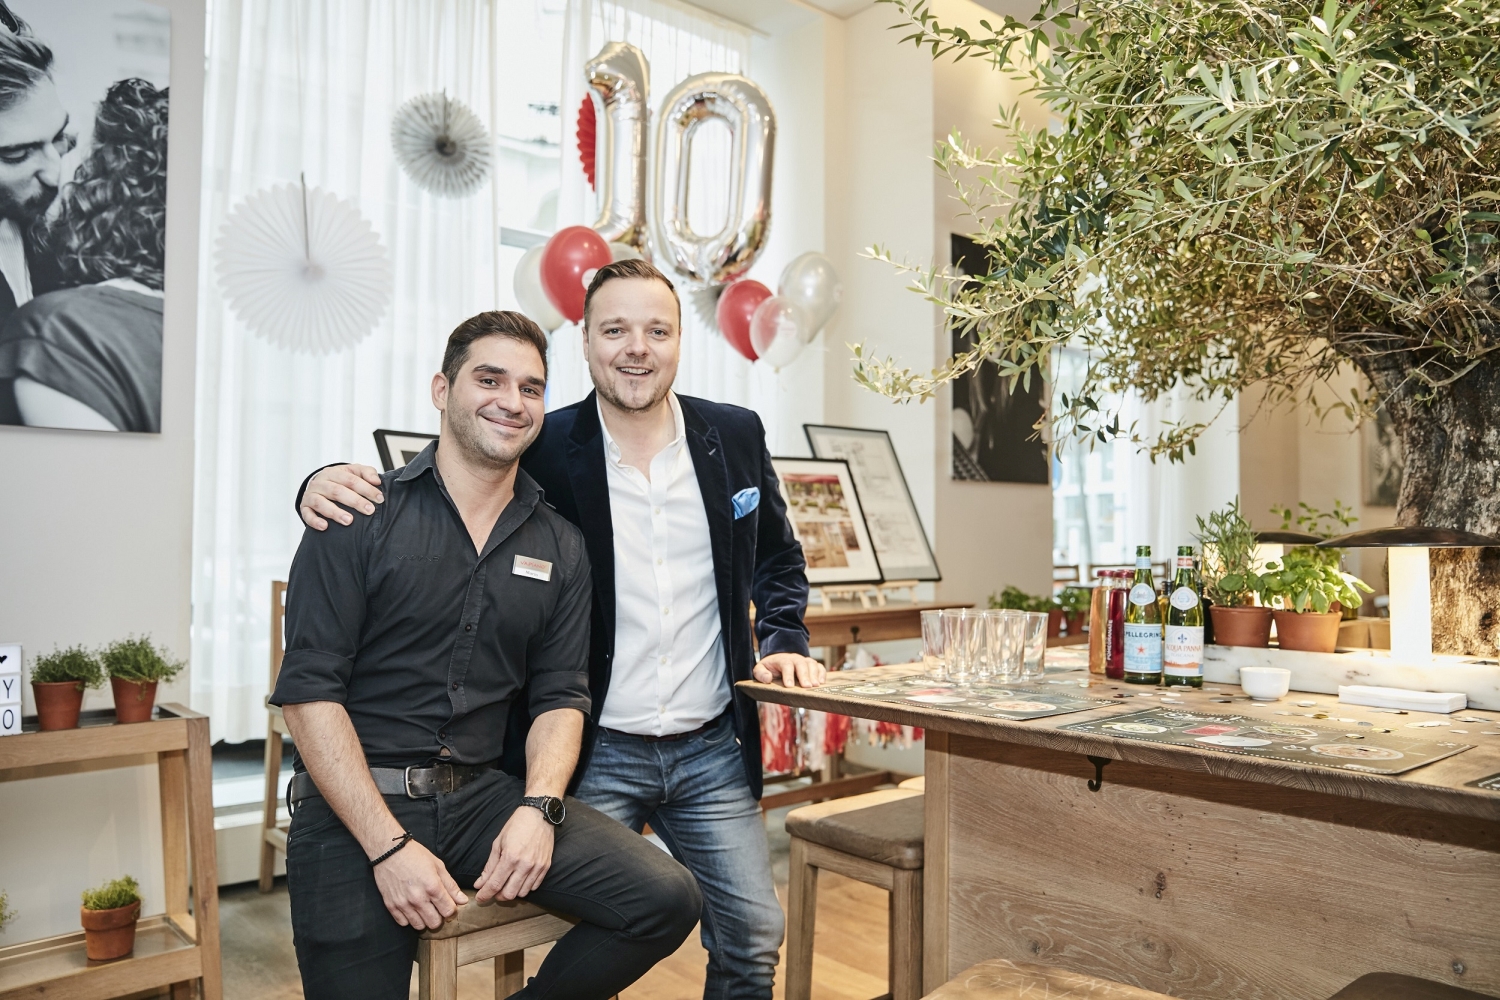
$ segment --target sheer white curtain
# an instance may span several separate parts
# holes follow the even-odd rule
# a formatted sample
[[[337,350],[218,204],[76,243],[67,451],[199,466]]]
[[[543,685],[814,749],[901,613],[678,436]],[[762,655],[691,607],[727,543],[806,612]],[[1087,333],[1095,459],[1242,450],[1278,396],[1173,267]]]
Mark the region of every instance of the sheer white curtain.
[[[563,16],[548,4],[473,0],[215,0],[211,12],[206,105],[202,247],[214,248],[225,215],[246,196],[267,186],[299,180],[352,200],[380,235],[393,264],[392,303],[374,332],[350,350],[322,358],[282,351],[238,323],[218,292],[211,249],[202,261],[198,352],[192,651],[192,706],[211,715],[214,738],[238,741],[264,734],[263,696],[267,688],[269,580],[284,579],[302,531],[292,509],[293,490],[311,468],[344,458],[376,463],[372,429],[437,430],[428,387],[448,331],[473,312],[510,305],[510,262],[497,253],[496,220],[530,223],[555,183],[557,150],[555,111]],[[466,200],[445,200],[424,193],[406,178],[390,153],[390,121],[395,110],[413,95],[441,90],[469,105],[500,137],[494,182]]]
[[[1233,500],[1239,493],[1238,406],[1194,401],[1182,387],[1148,404],[1132,393],[1126,396],[1121,417],[1122,426],[1136,421],[1140,436],[1150,439],[1170,424],[1205,422],[1209,427],[1196,443],[1196,451],[1177,464],[1162,457],[1153,462],[1147,454],[1131,449],[1125,519],[1129,558],[1135,545],[1150,544],[1156,562],[1168,561],[1179,545],[1195,545],[1196,516],[1203,516]]]
[[[653,131],[651,145],[654,157],[654,128],[663,98],[685,77],[704,72],[735,72],[750,76],[751,31],[688,5],[662,0],[568,0],[562,95],[562,181],[558,203],[558,225],[592,224],[598,209],[577,156],[575,142],[577,112],[587,90],[583,66],[608,41],[624,41],[641,48],[649,63]],[[759,410],[774,440],[774,421],[778,404],[776,375],[763,365],[752,365],[732,349],[697,313],[685,282],[671,274],[684,300],[683,353],[676,388],[682,392]],[[720,126],[700,129],[692,150],[689,217],[697,232],[714,233],[724,224],[728,210],[729,133]],[[565,325],[552,338],[550,407],[565,405],[584,397],[592,388],[582,356],[579,328]]]

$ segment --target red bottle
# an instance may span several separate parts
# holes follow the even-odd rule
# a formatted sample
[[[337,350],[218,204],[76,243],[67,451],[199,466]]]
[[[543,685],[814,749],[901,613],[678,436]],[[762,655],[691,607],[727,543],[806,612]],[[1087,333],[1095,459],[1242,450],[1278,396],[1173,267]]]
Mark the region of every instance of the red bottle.
[[[1124,680],[1124,620],[1132,573],[1125,571],[1112,571],[1108,599],[1108,621],[1105,639],[1106,663],[1105,675],[1109,679]]]

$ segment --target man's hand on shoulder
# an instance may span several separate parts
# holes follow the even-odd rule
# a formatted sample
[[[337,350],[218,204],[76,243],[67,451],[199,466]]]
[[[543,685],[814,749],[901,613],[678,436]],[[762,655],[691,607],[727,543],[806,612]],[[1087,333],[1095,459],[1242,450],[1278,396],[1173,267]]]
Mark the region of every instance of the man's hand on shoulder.
[[[309,482],[299,504],[300,516],[308,526],[319,531],[327,530],[329,518],[343,525],[352,524],[353,516],[339,504],[367,515],[373,514],[376,504],[383,502],[379,472],[370,466],[350,464],[333,466],[319,470]]]
[[[822,663],[809,657],[793,653],[776,653],[763,658],[753,667],[752,675],[755,680],[762,683],[774,683],[779,680],[784,686],[809,688],[821,686],[825,682],[827,670]]]
[[[477,901],[486,903],[495,898],[510,900],[527,895],[539,886],[550,868],[555,839],[554,828],[536,807],[522,805],[515,810],[493,843],[491,853],[483,872],[474,885]]]
[[[375,879],[385,905],[398,924],[419,929],[436,929],[448,918],[453,916],[467,900],[440,860],[418,842],[413,841],[374,868]]]

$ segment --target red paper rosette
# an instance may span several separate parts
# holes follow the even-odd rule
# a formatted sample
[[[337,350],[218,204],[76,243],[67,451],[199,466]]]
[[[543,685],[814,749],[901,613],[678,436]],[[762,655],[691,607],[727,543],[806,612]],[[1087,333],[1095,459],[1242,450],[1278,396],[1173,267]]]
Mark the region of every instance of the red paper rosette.
[[[596,181],[596,112],[592,96],[585,94],[578,112],[578,122],[576,135],[579,155],[585,174],[591,189],[597,190]]]

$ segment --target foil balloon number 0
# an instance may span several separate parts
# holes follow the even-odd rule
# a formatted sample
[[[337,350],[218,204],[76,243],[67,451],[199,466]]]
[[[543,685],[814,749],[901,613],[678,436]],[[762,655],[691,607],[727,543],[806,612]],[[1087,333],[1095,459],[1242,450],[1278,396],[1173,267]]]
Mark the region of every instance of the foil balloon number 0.
[[[646,199],[649,69],[644,56],[636,46],[611,41],[585,66],[590,89],[604,111],[598,118],[596,177],[602,210],[593,227],[606,241],[624,243],[645,252],[648,242],[671,267],[699,285],[725,284],[744,274],[762,251],[768,234],[776,120],[767,95],[756,83],[738,74],[706,73],[689,77],[673,88],[663,103],[657,125],[650,211]],[[726,124],[731,136],[728,221],[718,233],[704,235],[693,230],[688,220],[688,184],[691,171],[693,137],[704,123],[715,118]]]

